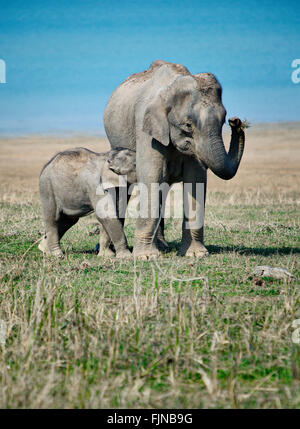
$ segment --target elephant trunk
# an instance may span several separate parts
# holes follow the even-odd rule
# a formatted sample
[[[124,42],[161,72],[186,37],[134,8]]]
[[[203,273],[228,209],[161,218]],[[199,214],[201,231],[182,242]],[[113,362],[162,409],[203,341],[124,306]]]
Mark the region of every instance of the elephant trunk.
[[[225,180],[229,180],[235,176],[241,160],[243,153],[245,140],[245,136],[240,119],[236,118],[230,118],[229,123],[232,131],[229,151],[227,155],[224,145],[223,140],[221,136],[208,133],[207,138],[207,149],[204,160],[208,168],[209,168],[219,177]]]

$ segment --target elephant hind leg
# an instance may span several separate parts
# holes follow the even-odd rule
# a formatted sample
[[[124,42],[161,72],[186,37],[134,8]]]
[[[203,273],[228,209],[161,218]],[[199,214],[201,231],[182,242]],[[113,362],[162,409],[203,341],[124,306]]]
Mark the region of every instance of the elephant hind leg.
[[[180,248],[178,251],[178,256],[199,257],[207,256],[208,252],[206,248],[203,243],[203,227],[199,230],[194,231],[192,230],[186,229],[185,225],[187,220],[188,219],[183,219],[183,225],[182,229],[183,233]]]
[[[164,232],[164,218],[162,218],[159,224],[156,234],[155,241],[158,248],[160,250],[164,252],[167,252],[169,248],[169,247],[165,239]]]
[[[165,210],[165,206],[168,193],[168,189],[167,188],[167,192],[160,190],[159,193],[160,216],[160,220],[159,224],[157,228],[155,239],[155,244],[160,251],[166,252],[170,249],[165,239],[164,230],[165,221],[164,223]]]
[[[78,222],[79,218],[75,217],[68,216],[63,213],[60,213],[57,220],[48,217],[45,221],[46,230],[45,235],[39,246],[39,248],[42,252],[47,253],[60,258],[63,258],[63,253],[60,247],[60,241],[64,234],[74,225]]]
[[[116,255],[115,254],[112,249],[112,242],[104,227],[101,224],[100,230],[99,245],[99,249],[98,256],[112,257]]]
[[[59,240],[58,225],[56,221],[45,221],[45,234],[43,238],[38,247],[43,253],[57,257],[63,258],[63,253],[60,247]]]
[[[55,256],[59,257],[63,257],[63,254],[60,248],[59,244],[58,221],[59,215],[55,198],[52,188],[51,183],[47,176],[42,175],[40,179],[40,194],[43,213],[43,217],[45,229],[45,233],[41,241],[38,246],[39,250],[46,254]]]

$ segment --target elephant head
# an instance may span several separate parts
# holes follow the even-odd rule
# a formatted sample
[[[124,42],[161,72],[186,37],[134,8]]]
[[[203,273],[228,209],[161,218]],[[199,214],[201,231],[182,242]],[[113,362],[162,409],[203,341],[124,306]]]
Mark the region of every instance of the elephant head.
[[[136,152],[132,150],[119,147],[111,150],[108,154],[107,162],[109,170],[117,175],[127,175],[128,183],[134,183],[137,181],[136,176]]]
[[[236,173],[243,153],[245,137],[241,125],[241,121],[237,118],[228,119],[232,132],[229,153],[226,152],[222,137],[222,128],[225,121],[226,112],[222,102],[222,88],[215,76],[209,73],[202,73],[195,75],[188,74],[178,76],[171,84],[164,88],[155,96],[145,110],[143,118],[143,131],[164,145],[173,144],[180,152],[194,156],[208,167],[219,177],[226,180],[231,179]]]

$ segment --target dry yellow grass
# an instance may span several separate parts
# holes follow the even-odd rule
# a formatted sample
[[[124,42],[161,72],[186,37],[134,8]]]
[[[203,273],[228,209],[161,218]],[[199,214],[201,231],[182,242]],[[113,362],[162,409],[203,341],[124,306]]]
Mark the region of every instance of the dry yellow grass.
[[[43,136],[33,135],[33,136],[6,138],[0,138],[0,181],[1,185],[0,192],[0,198],[5,201],[13,201],[34,200],[38,198],[38,187],[39,175],[43,165],[57,152],[75,147],[86,147],[97,152],[108,150],[110,146],[106,138],[98,137],[90,137],[77,135],[69,137]]]
[[[254,192],[295,195],[299,192],[300,184],[300,122],[292,123],[256,124],[246,131],[246,147],[240,168],[235,178],[227,182],[218,178],[209,171],[208,188],[209,192],[243,193]],[[39,136],[0,138],[0,198],[6,201],[27,199],[32,200],[38,198],[38,183],[39,173],[44,163],[57,152],[71,147],[82,146],[95,151],[104,151],[109,149],[109,144],[106,138],[79,135],[67,137],[51,136]],[[224,136],[225,142],[229,142],[229,127],[225,127]]]

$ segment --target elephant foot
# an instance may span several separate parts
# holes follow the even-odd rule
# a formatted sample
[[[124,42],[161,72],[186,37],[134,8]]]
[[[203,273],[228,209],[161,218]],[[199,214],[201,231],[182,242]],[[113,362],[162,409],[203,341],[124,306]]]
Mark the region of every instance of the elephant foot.
[[[183,256],[201,258],[209,255],[209,253],[205,247],[201,242],[196,241],[192,241],[189,245],[183,244],[182,243],[180,247],[177,254],[179,256]]]
[[[125,250],[119,251],[116,253],[116,258],[119,259],[132,259],[132,253],[127,249],[123,249]]]
[[[152,245],[148,245],[148,246],[135,247],[133,251],[133,255],[135,256],[137,260],[150,260],[159,258],[161,255],[161,254],[160,250],[156,247]]]
[[[100,257],[108,258],[112,258],[115,257],[115,253],[109,248],[107,248],[101,249],[101,246],[97,256]]]
[[[56,249],[53,251],[51,251],[51,255],[55,257],[60,259],[64,259],[64,255],[62,251],[60,250],[62,249]]]
[[[44,236],[43,238],[38,245],[38,249],[45,255],[47,256],[51,256],[61,259],[65,258],[64,257],[64,255],[61,249],[58,247],[52,250],[50,250],[47,243],[47,240]]]

